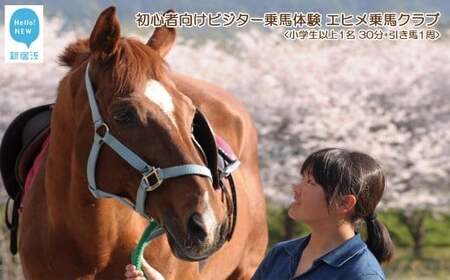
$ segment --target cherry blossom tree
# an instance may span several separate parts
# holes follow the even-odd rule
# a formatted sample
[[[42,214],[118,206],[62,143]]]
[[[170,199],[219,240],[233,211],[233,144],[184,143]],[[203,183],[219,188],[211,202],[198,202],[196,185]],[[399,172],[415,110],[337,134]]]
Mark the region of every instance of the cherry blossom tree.
[[[450,56],[448,39],[436,42],[422,41],[364,41],[326,42],[288,42],[275,32],[268,34],[255,31],[239,34],[236,47],[240,52],[232,54],[221,54],[218,48],[210,44],[197,48],[179,47],[172,53],[171,62],[174,68],[216,82],[237,95],[249,108],[256,122],[260,138],[260,156],[266,194],[269,200],[278,204],[287,205],[291,198],[291,186],[298,180],[300,163],[309,153],[324,147],[335,146],[358,150],[368,153],[380,161],[388,177],[387,190],[381,207],[402,210],[404,222],[413,237],[416,255],[420,256],[424,237],[423,224],[425,210],[442,211],[448,212],[450,203],[450,95],[449,88]]]
[[[369,153],[380,161],[388,174],[388,190],[382,205],[387,208],[431,208],[447,211],[450,199],[449,181],[450,161],[450,120],[449,82],[447,77],[450,72],[449,40],[439,42],[417,41],[350,41],[333,43],[325,42],[288,42],[275,32],[267,34],[255,31],[238,35],[237,45],[240,53],[228,55],[210,43],[201,47],[177,46],[169,58],[172,68],[218,83],[238,96],[251,111],[258,127],[260,138],[260,155],[265,187],[269,198],[275,202],[285,204],[289,201],[291,185],[298,179],[299,164],[311,151],[328,146],[337,146],[360,150]]]

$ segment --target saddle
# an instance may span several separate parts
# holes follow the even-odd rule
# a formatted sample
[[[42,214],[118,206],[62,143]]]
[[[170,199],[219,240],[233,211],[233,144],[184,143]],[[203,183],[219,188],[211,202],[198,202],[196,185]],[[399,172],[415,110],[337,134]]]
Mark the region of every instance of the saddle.
[[[208,166],[212,174],[214,188],[220,188],[222,191],[222,201],[225,196],[227,204],[228,212],[228,227],[226,237],[228,241],[232,238],[236,224],[237,214],[237,196],[235,183],[232,174],[239,166],[240,162],[230,146],[223,138],[213,132],[212,128],[203,114],[198,109],[196,115],[194,116],[192,138],[194,142],[205,158]],[[226,179],[228,180],[230,187],[230,193],[225,184]]]
[[[17,233],[19,221],[19,210],[21,203],[26,179],[28,172],[32,166],[36,156],[40,151],[43,142],[47,139],[49,132],[51,113],[53,104],[49,104],[29,109],[15,118],[5,131],[0,147],[0,171],[6,191],[9,196],[5,213],[5,222],[11,233],[10,252],[15,255],[17,251]],[[13,204],[11,217],[10,219],[8,211],[11,200]]]
[[[48,136],[50,129],[50,122],[51,112],[53,105],[49,104],[29,109],[15,118],[5,131],[0,148],[0,172],[2,176],[4,185],[9,197],[8,200],[5,213],[5,222],[11,233],[11,240],[10,249],[12,254],[17,254],[17,233],[19,222],[19,211],[26,178],[36,156],[40,151],[42,144]],[[13,203],[13,210],[11,220],[9,217],[8,210],[11,200]]]

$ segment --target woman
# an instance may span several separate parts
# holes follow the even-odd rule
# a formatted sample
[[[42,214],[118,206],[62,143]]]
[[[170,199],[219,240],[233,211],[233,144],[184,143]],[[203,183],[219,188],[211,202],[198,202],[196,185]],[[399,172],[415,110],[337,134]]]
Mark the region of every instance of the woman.
[[[311,234],[305,237],[279,243],[274,246],[260,265],[252,279],[313,279],[386,279],[379,264],[391,260],[393,252],[393,245],[388,232],[375,215],[375,208],[382,197],[385,186],[385,179],[380,165],[368,155],[358,152],[332,148],[318,151],[309,156],[305,161],[301,169],[302,180],[294,189],[294,201],[290,206],[288,213],[291,218],[297,221],[301,221],[308,225],[311,230]],[[367,226],[368,241],[363,242],[359,234],[355,233],[356,225],[363,219]]]
[[[272,248],[258,268],[252,279],[256,280],[271,279],[386,279],[379,263],[388,262],[393,256],[393,244],[387,230],[375,215],[375,209],[383,195],[385,184],[385,179],[380,165],[368,155],[358,152],[334,148],[329,148],[318,151],[310,155],[305,161],[301,169],[302,180],[294,188],[294,202],[290,205],[288,213],[291,218],[297,221],[302,221],[310,227],[311,232],[308,236],[278,243]],[[362,241],[360,234],[355,232],[358,224],[363,220],[367,227],[367,242]],[[129,279],[144,279],[142,278],[132,278],[138,273],[129,266],[126,274]],[[152,277],[150,270],[149,279],[160,279]]]

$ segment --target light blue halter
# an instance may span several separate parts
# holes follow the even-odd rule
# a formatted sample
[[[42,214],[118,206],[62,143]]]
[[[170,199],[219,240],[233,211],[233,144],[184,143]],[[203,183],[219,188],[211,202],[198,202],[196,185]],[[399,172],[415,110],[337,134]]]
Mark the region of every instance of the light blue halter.
[[[102,119],[95,98],[95,93],[89,75],[89,64],[88,62],[85,73],[85,83],[95,129],[94,139],[88,160],[87,169],[87,177],[90,191],[95,198],[111,198],[115,199],[121,203],[130,207],[146,218],[150,219],[145,212],[145,204],[147,192],[155,190],[166,179],[188,175],[195,175],[212,178],[211,170],[205,166],[192,164],[181,165],[162,169],[148,164],[111,134],[108,125]],[[117,195],[103,191],[97,187],[95,177],[96,164],[100,150],[103,144],[107,145],[134,168],[142,174],[142,178],[137,191],[136,204],[133,203]],[[98,133],[100,129],[104,130],[103,136]]]

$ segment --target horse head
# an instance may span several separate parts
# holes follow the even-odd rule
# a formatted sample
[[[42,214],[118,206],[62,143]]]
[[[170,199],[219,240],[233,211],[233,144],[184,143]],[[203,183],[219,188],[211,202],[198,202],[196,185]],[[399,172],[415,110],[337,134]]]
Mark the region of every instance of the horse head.
[[[94,122],[88,100],[84,77],[86,71],[93,89],[98,110],[109,133],[115,136],[121,143],[147,163],[162,169],[174,166],[194,164],[200,166],[211,166],[213,158],[202,153],[193,137],[198,112],[192,101],[177,89],[169,74],[169,69],[164,59],[174,43],[176,35],[174,28],[162,27],[156,29],[146,44],[136,39],[121,37],[120,26],[114,7],[110,7],[101,13],[88,39],[78,41],[68,46],[60,58],[62,63],[71,69],[65,79],[70,82],[70,94],[73,98],[73,118],[77,128],[75,134],[75,152],[78,160],[77,164],[86,168],[89,152],[95,133],[105,134],[104,127],[94,128]],[[210,177],[194,175],[186,175],[165,180],[154,190],[148,193],[143,210],[146,215],[155,219],[166,229],[171,250],[178,257],[186,260],[197,261],[207,257],[219,249],[225,241],[225,230],[227,223],[226,206]],[[137,199],[137,190],[142,180],[142,174],[108,146],[103,146],[99,153],[96,167],[94,171],[95,180],[102,191],[113,194],[135,204]]]

